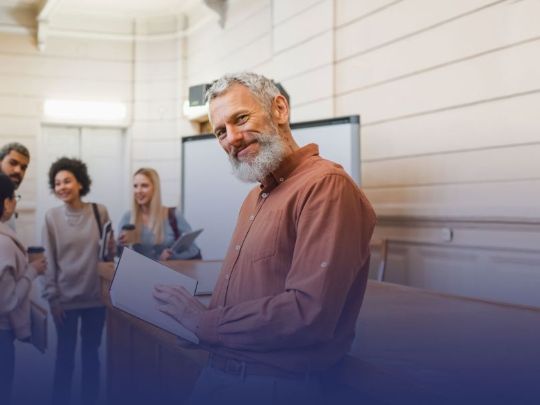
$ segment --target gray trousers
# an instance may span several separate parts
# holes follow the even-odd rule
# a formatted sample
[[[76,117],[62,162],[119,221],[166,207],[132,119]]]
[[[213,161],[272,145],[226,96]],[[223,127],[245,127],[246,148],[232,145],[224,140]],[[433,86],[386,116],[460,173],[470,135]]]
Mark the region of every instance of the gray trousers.
[[[315,377],[303,379],[294,379],[252,375],[232,375],[208,366],[203,369],[188,403],[194,405],[226,404],[243,405],[247,404],[268,405],[315,405],[324,404],[319,378]]]

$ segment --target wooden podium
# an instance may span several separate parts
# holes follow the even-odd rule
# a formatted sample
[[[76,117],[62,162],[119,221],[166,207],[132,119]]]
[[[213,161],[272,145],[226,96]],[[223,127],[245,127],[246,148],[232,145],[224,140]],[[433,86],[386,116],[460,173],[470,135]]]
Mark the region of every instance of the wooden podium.
[[[108,403],[113,404],[181,404],[187,399],[198,376],[207,359],[208,353],[202,350],[185,346],[174,335],[112,307],[109,295],[109,289],[114,273],[113,262],[99,263],[99,272],[101,279],[102,296],[107,307],[107,339],[106,343],[107,365],[106,387]],[[166,261],[166,265],[198,280],[213,276],[221,265],[221,261]],[[211,296],[202,296],[200,300],[207,304]]]
[[[356,326],[356,336],[349,354],[332,375],[344,390],[335,394],[328,403],[379,403],[401,405],[405,403],[445,404],[470,403],[472,397],[475,403],[506,404],[511,397],[511,403],[540,404],[540,309],[460,297],[370,280]],[[107,393],[110,404],[148,404],[155,405],[180,404],[187,399],[199,374],[207,359],[207,352],[181,346],[175,336],[125,313],[111,307],[108,293],[113,274],[113,263],[102,263],[99,269],[102,278],[103,296],[108,307],[107,330]],[[209,269],[219,269],[221,262],[189,261],[170,261],[167,265],[197,279],[209,274]]]

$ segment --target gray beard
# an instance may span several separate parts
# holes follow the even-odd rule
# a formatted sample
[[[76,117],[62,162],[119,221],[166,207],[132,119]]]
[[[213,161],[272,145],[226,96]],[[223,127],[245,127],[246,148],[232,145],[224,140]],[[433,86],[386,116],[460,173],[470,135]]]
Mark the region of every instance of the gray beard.
[[[260,148],[259,152],[251,162],[243,162],[229,155],[229,160],[231,164],[234,175],[242,181],[251,183],[261,181],[273,171],[277,169],[279,165],[286,155],[286,145],[277,133],[275,134],[260,134],[256,136]]]

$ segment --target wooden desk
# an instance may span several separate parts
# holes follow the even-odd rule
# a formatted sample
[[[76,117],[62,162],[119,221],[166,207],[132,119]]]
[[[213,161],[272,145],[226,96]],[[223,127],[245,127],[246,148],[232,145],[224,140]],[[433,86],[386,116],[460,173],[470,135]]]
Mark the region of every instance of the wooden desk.
[[[373,398],[375,403],[394,404],[540,404],[540,308],[503,304],[448,295],[393,284],[370,281],[357,324],[356,335],[351,352],[354,357],[349,357],[340,371],[340,379],[356,390],[358,395]]]
[[[338,381],[348,388],[342,393],[338,393],[333,403],[345,403],[345,396],[357,403],[362,400],[371,404],[506,404],[540,404],[540,309],[495,303],[447,295],[386,283],[370,281],[357,324],[356,336],[351,352],[335,374]],[[186,398],[207,358],[206,352],[181,348],[174,336],[110,307],[108,289],[113,271],[111,263],[99,266],[103,280],[104,296],[108,305],[108,393],[113,403],[124,403],[126,395],[131,392],[143,403],[150,403],[144,399],[161,400],[158,404],[179,403]],[[203,261],[167,262],[175,268],[182,267],[194,277],[206,265]]]
[[[114,273],[113,263],[99,263],[98,269],[102,282],[102,293],[107,309],[107,398],[111,404],[129,403],[134,404],[179,404],[187,398],[202,368],[206,363],[208,352],[198,349],[182,347],[175,336],[111,306],[109,290]],[[220,267],[221,261],[167,261],[167,265],[199,280],[208,280],[207,272]],[[201,297],[202,302],[209,303],[210,296]]]

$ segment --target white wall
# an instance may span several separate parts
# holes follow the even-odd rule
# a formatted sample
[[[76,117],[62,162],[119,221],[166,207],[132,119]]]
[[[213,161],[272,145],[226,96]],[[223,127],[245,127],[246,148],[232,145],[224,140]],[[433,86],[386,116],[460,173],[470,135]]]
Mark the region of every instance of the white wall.
[[[540,27],[534,17],[540,14],[540,3],[534,0],[510,1],[477,0],[443,1],[416,0],[402,1],[306,0],[292,2],[285,0],[263,1],[231,0],[226,26],[223,30],[215,23],[197,31],[187,39],[187,83],[191,85],[212,80],[225,72],[254,69],[282,82],[292,96],[292,117],[294,121],[352,114],[362,114],[363,186],[381,215],[516,217],[539,218],[540,212],[539,161],[532,158],[539,153],[540,138],[535,106],[540,96]],[[486,204],[486,194],[499,197]]]
[[[294,121],[352,114],[362,115],[363,185],[381,215],[515,217],[540,218],[540,160],[532,158],[540,151],[540,134],[536,108],[540,95],[540,27],[534,17],[540,15],[540,3],[534,0],[510,1],[476,0],[444,1],[415,0],[403,1],[306,0],[292,2],[285,0],[263,1],[231,0],[225,30],[215,23],[187,38],[187,85],[213,80],[225,72],[254,69],[282,82],[292,96],[292,117]],[[485,200],[486,194],[497,198]]]
[[[184,69],[185,64],[184,39],[173,34],[183,29],[185,24],[183,18],[168,17],[166,18],[151,18],[136,22],[136,33],[140,38],[135,41],[134,76],[135,99],[132,132],[132,172],[141,167],[151,167],[157,170],[161,179],[163,202],[169,206],[178,206],[180,199],[180,133],[194,134],[195,129],[190,123],[183,119],[181,107],[184,99],[183,89],[185,88]]]
[[[418,0],[399,2],[371,16],[339,26],[336,31],[336,114],[345,114],[360,111],[364,119],[363,142],[363,167],[365,188],[381,215],[414,215],[539,218],[540,213],[539,165],[532,158],[538,151],[540,136],[532,107],[538,102],[540,83],[540,28],[532,16],[540,14],[540,2],[527,0],[518,2],[470,1],[431,2]]]

